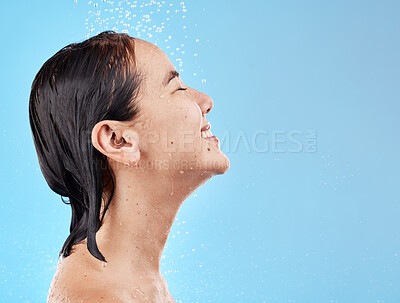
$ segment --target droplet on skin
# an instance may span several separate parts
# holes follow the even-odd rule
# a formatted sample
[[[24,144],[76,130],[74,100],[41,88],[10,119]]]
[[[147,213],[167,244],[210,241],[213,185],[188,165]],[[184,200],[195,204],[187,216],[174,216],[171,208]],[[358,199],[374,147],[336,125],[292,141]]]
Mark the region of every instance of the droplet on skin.
[[[180,174],[184,174],[184,170],[183,172],[181,169]]]

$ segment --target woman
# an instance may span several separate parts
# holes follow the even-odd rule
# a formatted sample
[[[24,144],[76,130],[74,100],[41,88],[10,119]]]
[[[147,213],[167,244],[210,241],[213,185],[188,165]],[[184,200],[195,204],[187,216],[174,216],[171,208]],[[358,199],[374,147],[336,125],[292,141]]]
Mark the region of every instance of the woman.
[[[112,32],[104,32],[79,44],[72,44],[62,49],[45,63],[33,82],[29,106],[29,117],[40,166],[46,180],[51,189],[62,196],[67,197],[72,209],[70,233],[61,250],[57,269],[49,291],[48,302],[175,302],[160,271],[160,263],[162,252],[175,217],[184,200],[197,188],[214,175],[225,173],[229,167],[229,159],[220,151],[218,139],[211,134],[206,115],[213,107],[212,98],[184,85],[170,60],[159,48],[148,42]]]

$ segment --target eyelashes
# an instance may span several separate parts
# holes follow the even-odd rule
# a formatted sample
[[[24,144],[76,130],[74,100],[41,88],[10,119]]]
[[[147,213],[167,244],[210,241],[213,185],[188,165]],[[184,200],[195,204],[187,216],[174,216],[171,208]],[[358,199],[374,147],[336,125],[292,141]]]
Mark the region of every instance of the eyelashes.
[[[182,87],[180,87],[178,88],[172,92],[170,93],[173,94],[179,91],[184,91],[188,89],[186,86],[186,88]]]

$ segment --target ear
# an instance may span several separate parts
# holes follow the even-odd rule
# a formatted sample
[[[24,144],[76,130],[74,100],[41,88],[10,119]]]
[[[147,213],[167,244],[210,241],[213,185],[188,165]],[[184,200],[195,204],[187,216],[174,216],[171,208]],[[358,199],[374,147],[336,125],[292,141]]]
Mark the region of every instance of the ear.
[[[99,122],[93,127],[91,137],[93,146],[108,158],[127,165],[136,165],[140,159],[139,138],[137,132],[132,129],[132,126],[128,126],[118,121],[108,120],[104,120]]]

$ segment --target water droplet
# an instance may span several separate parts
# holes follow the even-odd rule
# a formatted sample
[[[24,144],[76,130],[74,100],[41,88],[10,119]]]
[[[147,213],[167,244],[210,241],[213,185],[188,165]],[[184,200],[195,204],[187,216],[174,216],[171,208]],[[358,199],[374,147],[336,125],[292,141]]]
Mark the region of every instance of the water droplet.
[[[181,169],[180,174],[184,174],[184,170],[183,172]]]

